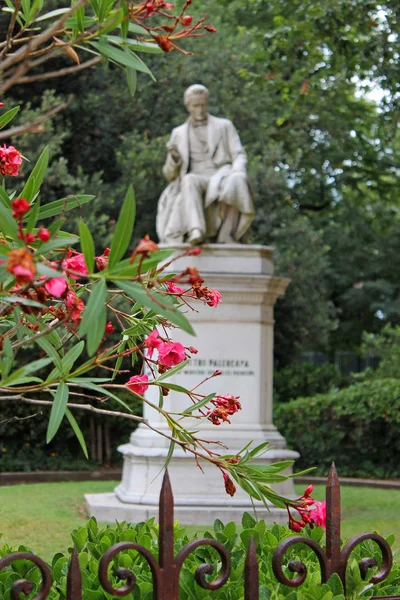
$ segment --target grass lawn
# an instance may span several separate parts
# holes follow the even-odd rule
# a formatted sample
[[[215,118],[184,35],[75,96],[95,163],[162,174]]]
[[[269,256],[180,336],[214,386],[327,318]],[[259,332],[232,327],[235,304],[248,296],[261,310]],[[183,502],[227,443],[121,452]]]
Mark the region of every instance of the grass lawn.
[[[43,558],[49,560],[52,555],[59,551],[65,551],[71,542],[70,533],[75,527],[79,526],[86,517],[84,508],[83,493],[98,493],[112,491],[117,482],[91,482],[41,484],[0,487],[0,532],[4,534],[0,543],[7,543],[15,548],[23,544],[33,549]],[[400,522],[398,518],[398,507],[400,503],[400,490],[390,490],[350,487],[342,487],[342,537],[348,538],[359,533],[376,531],[385,537],[392,533],[396,536],[396,547],[400,549]],[[324,488],[317,485],[314,495],[316,499],[324,500]],[[205,528],[189,527],[191,533],[195,531],[204,532]],[[304,487],[297,486],[297,491],[301,493]]]

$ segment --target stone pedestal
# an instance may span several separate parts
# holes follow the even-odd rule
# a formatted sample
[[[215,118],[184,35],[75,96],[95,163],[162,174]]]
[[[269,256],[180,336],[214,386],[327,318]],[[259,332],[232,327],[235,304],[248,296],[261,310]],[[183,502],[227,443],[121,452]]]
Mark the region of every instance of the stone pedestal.
[[[209,289],[216,288],[221,292],[223,302],[216,309],[196,302],[196,311],[188,314],[197,334],[194,338],[180,331],[172,332],[173,340],[199,349],[185,369],[169,381],[191,389],[218,370],[223,374],[204,383],[199,391],[205,394],[213,392],[223,395],[229,393],[239,397],[243,410],[231,417],[231,424],[216,426],[207,421],[199,426],[193,418],[187,422],[188,427],[199,430],[198,437],[207,440],[218,440],[227,446],[229,450],[213,448],[222,454],[239,452],[251,440],[255,446],[267,440],[271,442],[269,452],[260,460],[261,464],[297,458],[297,453],[287,450],[285,440],[272,423],[273,337],[273,307],[278,297],[284,294],[289,280],[274,276],[272,248],[262,246],[232,245],[208,245],[202,247],[202,255],[182,258],[173,264],[173,272],[180,272],[188,266],[197,267]],[[129,443],[118,448],[124,457],[122,481],[113,494],[86,495],[89,514],[101,520],[124,520],[139,521],[156,515],[161,480],[158,476],[162,470],[168,451],[169,441],[142,425],[131,436]],[[175,517],[183,524],[211,524],[215,518],[240,522],[243,511],[253,511],[253,505],[249,497],[239,488],[233,498],[226,495],[220,470],[207,464],[202,464],[204,473],[196,466],[193,456],[177,448],[168,467],[175,498]],[[178,412],[188,407],[188,400],[185,395],[170,391],[164,402],[164,407],[171,412]],[[270,521],[285,521],[285,512],[272,508],[269,513],[261,503],[256,503],[258,516]],[[168,434],[169,430],[156,411],[145,406],[145,415],[154,427]],[[288,481],[274,487],[282,495],[293,496],[292,482]],[[158,390],[150,387],[148,399],[158,404]]]

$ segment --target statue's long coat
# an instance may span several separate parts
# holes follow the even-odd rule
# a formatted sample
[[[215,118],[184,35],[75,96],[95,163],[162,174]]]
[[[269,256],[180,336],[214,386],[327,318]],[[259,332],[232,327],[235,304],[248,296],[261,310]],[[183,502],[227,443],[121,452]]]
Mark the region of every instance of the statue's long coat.
[[[240,172],[246,175],[247,156],[233,123],[229,120],[208,115],[208,129],[210,154],[213,161],[218,170],[210,179],[204,206],[206,215],[208,235],[215,235],[221,221],[216,201],[220,196],[224,181],[231,172]],[[189,170],[190,157],[189,150],[189,118],[185,123],[173,130],[167,148],[174,146],[178,151],[182,161],[178,165],[169,153],[162,172],[170,183],[162,194],[159,201],[156,225],[158,235],[161,241],[183,238],[188,231],[187,227],[184,221],[180,180]],[[248,228],[254,216],[254,208],[251,196],[247,193],[243,195],[244,206],[237,207],[241,214],[238,233],[239,240]]]

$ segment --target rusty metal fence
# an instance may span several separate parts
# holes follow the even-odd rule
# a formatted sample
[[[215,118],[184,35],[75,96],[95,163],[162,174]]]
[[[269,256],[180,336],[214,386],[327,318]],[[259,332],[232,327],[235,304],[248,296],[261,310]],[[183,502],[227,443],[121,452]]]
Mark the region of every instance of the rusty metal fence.
[[[205,578],[214,572],[211,564],[201,564],[193,575],[199,586],[207,590],[216,590],[222,588],[230,577],[231,561],[230,552],[216,540],[207,538],[197,539],[187,544],[178,554],[174,556],[174,501],[168,473],[165,473],[160,495],[159,512],[159,553],[158,560],[146,547],[130,542],[121,542],[108,549],[100,560],[98,576],[103,589],[114,597],[124,597],[133,592],[136,583],[134,574],[129,569],[117,569],[116,576],[125,583],[120,587],[114,588],[109,579],[109,568],[114,558],[122,551],[135,550],[145,558],[151,570],[153,583],[153,600],[178,600],[180,571],[186,558],[199,547],[211,546],[219,553],[221,564],[220,571],[216,579],[211,582]],[[294,536],[286,539],[277,546],[272,557],[272,563],[274,574],[279,582],[291,588],[298,588],[306,580],[307,572],[305,564],[299,561],[285,561],[285,556],[288,550],[297,544],[306,544],[317,556],[321,570],[321,583],[325,583],[335,572],[340,578],[346,591],[346,568],[351,554],[358,545],[367,540],[372,540],[379,546],[382,556],[379,571],[368,581],[373,584],[383,581],[388,577],[392,568],[393,559],[390,546],[383,537],[375,533],[358,535],[341,547],[340,534],[340,486],[335,466],[331,467],[326,486],[326,545],[325,549],[312,539],[301,536]],[[0,559],[0,572],[17,560],[29,560],[39,568],[42,578],[40,589],[33,600],[45,600],[49,595],[52,583],[51,571],[47,564],[37,556],[24,552],[18,552]],[[254,540],[250,539],[244,570],[245,600],[259,600],[259,568]],[[82,591],[82,579],[77,552],[74,548],[68,570],[66,600],[85,600]],[[11,594],[12,600],[22,600],[21,594],[32,594],[33,584],[27,580],[18,580],[12,585]],[[360,573],[364,579],[369,568],[379,566],[375,558],[363,558],[359,564]],[[400,596],[374,596],[371,600],[400,598]],[[288,578],[285,574],[286,567],[295,576]]]

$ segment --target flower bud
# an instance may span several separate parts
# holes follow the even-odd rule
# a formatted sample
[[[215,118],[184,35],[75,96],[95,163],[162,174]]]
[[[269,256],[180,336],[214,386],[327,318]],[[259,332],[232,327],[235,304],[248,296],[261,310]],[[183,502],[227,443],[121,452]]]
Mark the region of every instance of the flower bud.
[[[180,18],[180,22],[184,27],[192,25],[193,19],[192,17],[188,15],[185,15]]]
[[[49,230],[48,229],[40,228],[38,233],[37,236],[42,242],[46,242],[50,239],[51,235]]]

